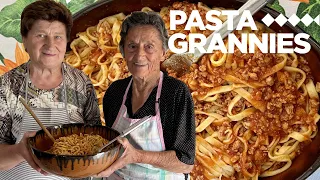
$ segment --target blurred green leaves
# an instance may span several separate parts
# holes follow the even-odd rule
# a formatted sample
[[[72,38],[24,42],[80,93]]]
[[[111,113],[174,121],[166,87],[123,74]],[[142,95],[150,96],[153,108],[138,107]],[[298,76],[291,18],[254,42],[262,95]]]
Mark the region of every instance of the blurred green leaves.
[[[313,19],[317,17],[320,13],[320,0],[310,0],[309,3],[310,4],[300,3],[300,4],[297,11],[297,15],[300,19],[304,17],[307,14],[309,14]],[[306,32],[312,36],[319,44],[320,42],[320,26],[314,22],[313,22],[307,27],[302,23],[301,22],[297,25],[300,27]]]
[[[100,1],[98,0],[72,0],[66,5],[72,13],[73,14],[77,12],[83,8],[88,6],[94,3],[95,2]]]
[[[1,34],[6,37],[12,37],[16,39],[17,41],[22,42],[22,39],[20,33],[20,22],[21,14],[24,8],[25,7],[31,3],[35,1],[36,0],[17,0],[17,1],[10,5],[4,7],[0,12],[0,34]],[[67,4],[66,0],[57,0],[55,1],[60,2],[68,7],[72,13],[73,14],[77,12],[83,8],[99,0],[72,0]]]
[[[24,8],[26,6],[34,1],[35,0],[17,0],[16,2],[3,8],[0,12],[0,34],[1,34],[6,37],[12,37],[16,39],[17,41],[22,42],[22,40],[20,34],[20,19],[22,11]]]
[[[275,0],[273,4],[268,4],[269,7],[283,14],[284,15],[285,15],[285,11],[283,7],[279,4],[279,0]]]
[[[4,61],[4,58],[2,54],[0,52],[0,60],[3,64]]]

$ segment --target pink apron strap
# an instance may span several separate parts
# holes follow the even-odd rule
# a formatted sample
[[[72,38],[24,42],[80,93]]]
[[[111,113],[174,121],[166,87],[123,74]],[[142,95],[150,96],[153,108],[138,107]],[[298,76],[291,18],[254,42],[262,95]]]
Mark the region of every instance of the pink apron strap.
[[[162,89],[163,79],[163,73],[164,72],[160,71],[160,79],[158,85],[157,93],[156,98],[155,108],[156,112],[156,118],[158,130],[162,146],[165,151],[165,146],[163,134],[163,130],[161,121],[160,112],[160,107],[159,105],[160,101],[160,97]]]
[[[159,105],[160,97],[162,89],[163,79],[163,73],[164,72],[160,71],[160,79],[158,85],[156,97],[156,101],[155,106],[156,116],[157,116],[159,115],[160,117],[160,110]]]
[[[123,95],[123,100],[121,106],[124,105],[127,97],[128,92],[132,83],[132,79],[133,79],[132,77],[126,89],[124,96]]]
[[[116,124],[117,124],[119,120],[121,115],[122,115],[122,110],[123,112],[125,108],[125,104],[124,106],[127,96],[128,92],[132,83],[132,79],[133,79],[132,77],[126,89],[125,94],[124,94],[122,103],[120,107],[120,109],[118,113],[115,121],[112,126],[112,128],[114,128]]]

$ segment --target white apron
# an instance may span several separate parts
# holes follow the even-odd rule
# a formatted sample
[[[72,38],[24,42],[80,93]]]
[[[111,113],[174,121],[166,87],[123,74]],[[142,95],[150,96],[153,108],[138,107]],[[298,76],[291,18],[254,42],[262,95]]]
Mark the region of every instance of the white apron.
[[[162,124],[161,125],[159,102],[162,86],[163,77],[163,73],[161,72],[157,90],[156,101],[155,105],[156,115],[151,117],[147,122],[134,131],[130,133],[127,137],[129,141],[134,147],[138,149],[142,149],[148,151],[164,151],[166,150],[164,142]],[[166,179],[179,180],[179,179],[184,180],[185,178],[184,173],[175,173],[164,170],[153,166],[148,164],[136,163],[138,164],[130,164],[118,170],[106,179],[147,179],[162,180]],[[123,97],[123,101],[115,122],[112,127],[120,132],[126,129],[132,125],[141,119],[133,119],[129,118],[127,111],[127,107],[125,106],[126,98],[132,82],[132,78]]]
[[[64,67],[62,67],[63,81],[62,80],[63,90],[64,106],[60,108],[38,108],[30,107],[36,115],[41,121],[44,125],[46,127],[65,124],[70,123],[67,106],[67,92],[65,83],[64,78],[65,80],[64,71]],[[59,180],[68,180],[71,178],[59,177],[61,176],[51,175],[45,176],[41,174],[35,170],[25,161],[15,167],[7,171],[0,171],[0,180]],[[33,118],[25,109],[21,125],[20,130],[19,136],[16,141],[16,144],[20,142],[25,132],[30,131],[36,131],[42,129]],[[29,78],[29,68],[27,68],[26,82],[25,91],[25,99],[28,103],[28,92],[29,86],[28,88]]]

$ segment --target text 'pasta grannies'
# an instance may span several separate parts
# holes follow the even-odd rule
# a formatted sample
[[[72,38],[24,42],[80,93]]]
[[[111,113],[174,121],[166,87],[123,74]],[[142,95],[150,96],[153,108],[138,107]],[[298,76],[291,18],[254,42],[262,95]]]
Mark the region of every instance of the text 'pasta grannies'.
[[[243,53],[254,53],[257,47],[263,53],[292,53],[294,52],[302,54],[308,53],[310,51],[311,47],[307,40],[310,35],[303,33],[293,34],[295,33],[276,33],[270,29],[270,32],[259,34],[249,32],[258,30],[260,25],[256,25],[250,11],[246,10],[240,16],[240,21],[236,26],[233,21],[234,16],[238,16],[239,12],[236,10],[221,10],[223,11],[213,10],[207,11],[205,15],[207,21],[204,23],[198,10],[193,10],[187,19],[186,12],[179,10],[170,10],[170,30],[176,30],[178,25],[179,27],[184,26],[183,31],[191,31],[188,35],[182,32],[173,34],[169,39],[168,45],[170,50],[175,53],[184,53],[186,52],[193,53],[197,50],[203,53],[211,53],[216,50],[220,50],[224,53],[234,53],[235,46]],[[197,29],[204,31],[204,30],[215,31],[222,27],[222,23],[221,16],[224,16],[227,24],[227,29],[231,31],[235,29],[239,31],[227,35],[228,43],[224,43],[223,39],[220,34],[213,34],[212,38],[207,38],[203,33],[197,33]],[[206,46],[207,41],[210,41],[209,45]],[[293,44],[297,45],[294,48]]]

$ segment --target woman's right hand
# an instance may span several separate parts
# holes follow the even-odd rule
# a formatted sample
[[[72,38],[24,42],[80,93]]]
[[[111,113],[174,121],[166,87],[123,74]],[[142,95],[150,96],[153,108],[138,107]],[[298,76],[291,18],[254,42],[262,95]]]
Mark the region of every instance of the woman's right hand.
[[[30,136],[31,137],[35,136],[36,132],[34,131],[30,132],[26,132],[21,140],[17,145],[19,155],[26,160],[29,165],[34,169],[44,175],[48,175],[48,173],[41,169],[36,163],[33,159],[32,156],[30,149],[28,147],[27,140]]]

